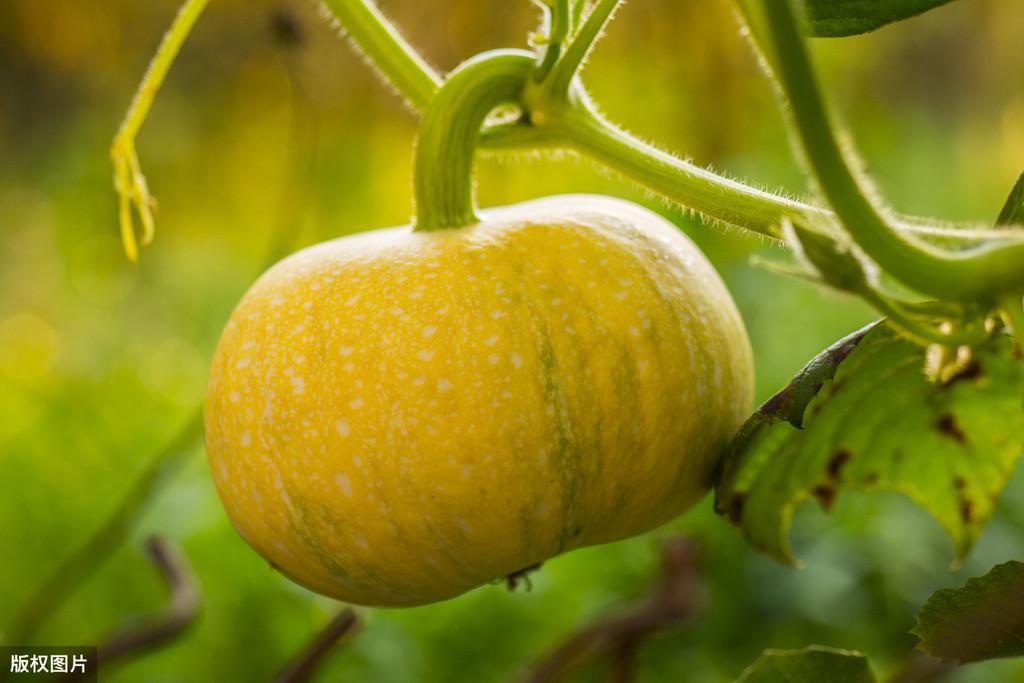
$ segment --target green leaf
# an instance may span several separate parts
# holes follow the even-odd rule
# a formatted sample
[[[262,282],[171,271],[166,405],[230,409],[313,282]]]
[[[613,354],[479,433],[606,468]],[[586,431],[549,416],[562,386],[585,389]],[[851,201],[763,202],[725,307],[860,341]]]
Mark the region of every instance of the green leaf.
[[[870,32],[890,23],[906,19],[950,2],[952,0],[805,0],[805,14],[807,18],[809,34],[816,37],[842,37]]]
[[[1024,224],[1024,172],[1018,178],[1009,195],[996,221],[996,226],[1005,226],[1017,224]]]
[[[866,657],[859,652],[835,649],[818,646],[810,646],[801,650],[767,650],[749,667],[742,673],[736,683],[872,683],[876,681]]]
[[[938,518],[953,540],[957,557],[966,555],[992,513],[995,502],[1020,455],[1024,441],[1024,362],[1014,352],[1011,339],[999,333],[974,350],[970,363],[954,378],[943,384],[932,383],[924,376],[925,350],[900,337],[887,326],[880,323],[843,340],[818,356],[784,389],[759,409],[740,430],[726,459],[716,493],[716,509],[730,518],[754,547],[787,564],[795,564],[788,542],[788,529],[796,504],[812,496],[827,511],[843,488],[903,492]]]
[[[934,656],[963,663],[998,658],[1024,656],[1024,562],[1011,561],[997,566],[983,577],[969,579],[963,588],[939,590],[932,595],[917,615],[917,626],[911,631],[921,639],[918,648]]]

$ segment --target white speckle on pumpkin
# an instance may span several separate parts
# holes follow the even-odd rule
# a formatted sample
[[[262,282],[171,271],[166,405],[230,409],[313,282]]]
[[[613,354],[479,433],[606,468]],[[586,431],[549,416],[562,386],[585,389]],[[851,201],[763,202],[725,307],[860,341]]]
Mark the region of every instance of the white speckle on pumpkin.
[[[424,338],[428,338],[432,336],[436,333],[438,329],[436,325],[428,325],[423,328],[421,333]]]
[[[497,364],[499,360],[499,358],[497,354],[490,354],[487,358],[488,362],[493,365],[493,364]]]
[[[335,477],[335,481],[341,490],[347,497],[351,497],[353,493],[350,478],[344,473],[338,473]]]
[[[437,389],[440,391],[445,391],[449,390],[453,388],[452,382],[447,379],[441,379],[437,384]]]
[[[349,403],[350,408],[355,409],[362,407],[365,403],[364,399],[360,397],[355,397],[357,398],[352,399]]]
[[[346,357],[350,355],[354,351],[354,347],[347,345],[343,345],[339,347],[339,352],[342,357]]]
[[[514,368],[519,369],[522,365],[522,357],[517,353],[511,353],[509,357],[510,361]]]
[[[305,382],[303,377],[299,376],[291,377],[291,382],[294,394],[300,394],[304,393],[305,386]]]
[[[248,447],[251,443],[251,434],[247,429],[241,433],[240,438],[240,445],[244,447]]]
[[[435,355],[435,351],[431,350],[422,350],[417,353],[417,357],[423,361],[428,361],[432,359]]]
[[[350,373],[353,372],[355,365],[351,362],[346,362],[342,367],[343,371]]]
[[[484,340],[484,344],[488,346],[492,346],[498,342],[499,338],[497,335],[493,335]]]
[[[346,419],[340,419],[335,422],[335,428],[338,434],[342,437],[347,437],[351,434],[351,429],[350,425]]]
[[[240,370],[245,368],[249,366],[251,362],[250,358],[246,357],[238,360],[235,364],[235,369]]]

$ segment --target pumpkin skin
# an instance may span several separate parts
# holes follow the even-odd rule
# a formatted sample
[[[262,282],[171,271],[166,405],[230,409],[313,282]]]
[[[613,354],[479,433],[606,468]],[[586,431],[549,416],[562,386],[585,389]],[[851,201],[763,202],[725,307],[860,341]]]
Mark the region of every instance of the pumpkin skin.
[[[664,218],[631,203],[598,196],[562,196],[486,211],[480,224],[428,233],[398,227],[344,237],[302,250],[274,266],[253,285],[231,316],[214,355],[205,406],[206,444],[214,480],[229,517],[245,540],[284,574],[314,591],[354,604],[409,607],[449,598],[577,547],[616,541],[652,529],[680,514],[706,493],[716,461],[751,407],[753,363],[744,325],[722,281],[697,247]]]

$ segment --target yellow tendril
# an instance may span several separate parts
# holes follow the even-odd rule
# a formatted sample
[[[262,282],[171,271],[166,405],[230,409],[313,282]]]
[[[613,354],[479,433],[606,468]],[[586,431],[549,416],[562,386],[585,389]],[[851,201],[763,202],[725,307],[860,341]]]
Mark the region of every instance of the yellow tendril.
[[[133,208],[138,214],[142,227],[141,245],[145,246],[152,242],[155,232],[153,209],[155,205],[139,163],[134,144],[137,134],[168,71],[190,31],[209,0],[185,0],[171,26],[165,35],[144,76],[111,146],[111,157],[114,168],[114,184],[119,197],[119,216],[120,230],[125,253],[130,260],[137,261],[139,253],[139,245],[133,223]]]

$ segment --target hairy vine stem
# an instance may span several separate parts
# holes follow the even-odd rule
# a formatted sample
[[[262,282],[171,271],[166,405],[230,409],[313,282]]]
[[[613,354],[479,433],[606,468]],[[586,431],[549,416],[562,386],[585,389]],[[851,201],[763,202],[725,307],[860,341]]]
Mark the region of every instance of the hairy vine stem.
[[[386,76],[386,80],[416,109],[423,110],[431,101],[441,85],[442,79],[404,39],[394,27],[380,12],[373,3],[366,0],[322,0],[323,4],[337,19],[374,65]]]
[[[545,78],[547,88],[554,93],[563,93],[568,91],[572,81],[578,72],[601,32],[621,0],[598,0],[596,5],[568,46],[565,53],[548,74],[542,74]]]
[[[791,0],[768,3],[762,0],[759,19],[764,28],[770,63],[776,68],[779,82],[790,104],[796,132],[806,156],[823,192],[847,231],[872,259],[893,276],[922,293],[948,300],[976,301],[987,297],[990,301],[1007,291],[1024,291],[1024,241],[1017,240],[992,243],[964,251],[952,252],[938,249],[897,231],[862,188],[840,148],[813,69]]]
[[[533,37],[533,43],[544,47],[535,73],[540,77],[546,76],[554,66],[560,57],[564,41],[573,29],[573,15],[569,0],[534,0],[545,9],[545,18],[544,23],[548,34]]]
[[[793,212],[821,214],[822,209],[745,185],[678,158],[644,142],[611,123],[599,113],[589,98],[581,92],[574,107],[557,128],[559,136],[571,148],[606,165],[647,188],[690,209],[716,220],[774,238],[779,238],[779,226],[784,217]]]

